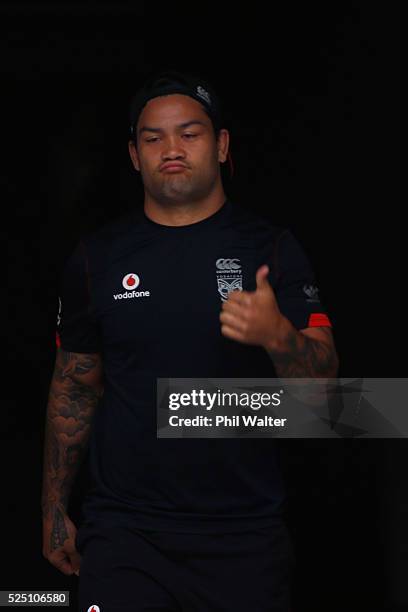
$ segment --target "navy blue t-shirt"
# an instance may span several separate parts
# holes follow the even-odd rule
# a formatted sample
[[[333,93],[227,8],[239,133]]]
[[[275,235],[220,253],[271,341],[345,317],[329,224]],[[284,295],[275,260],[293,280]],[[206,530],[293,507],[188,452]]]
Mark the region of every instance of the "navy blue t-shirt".
[[[57,327],[58,344],[63,350],[81,353],[101,352],[104,366],[104,394],[93,416],[89,450],[91,485],[82,507],[85,521],[126,522],[141,528],[191,532],[230,532],[275,524],[281,517],[285,504],[285,492],[275,440],[266,438],[185,438],[175,439],[157,438],[156,417],[156,378],[276,377],[273,362],[264,348],[237,342],[222,335],[219,314],[230,290],[256,290],[256,271],[264,262],[270,266],[269,281],[274,289],[281,311],[298,330],[315,325],[331,325],[320,302],[314,275],[307,257],[290,230],[282,228],[226,199],[223,206],[207,219],[185,226],[166,226],[155,223],[141,210],[132,212],[86,236],[79,242],[67,262],[61,281],[59,323]]]

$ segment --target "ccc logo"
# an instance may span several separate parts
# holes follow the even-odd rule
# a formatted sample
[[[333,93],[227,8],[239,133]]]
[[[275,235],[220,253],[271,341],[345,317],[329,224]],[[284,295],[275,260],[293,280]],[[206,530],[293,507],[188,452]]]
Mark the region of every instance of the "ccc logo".
[[[225,259],[221,258],[216,261],[216,267],[220,270],[237,270],[241,269],[241,266],[239,262],[239,259],[236,258],[232,259]]]

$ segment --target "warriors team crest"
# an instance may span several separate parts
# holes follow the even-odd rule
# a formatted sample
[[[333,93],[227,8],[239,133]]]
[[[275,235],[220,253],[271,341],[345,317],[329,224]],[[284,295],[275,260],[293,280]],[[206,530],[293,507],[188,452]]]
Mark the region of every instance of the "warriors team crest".
[[[242,272],[240,260],[236,258],[221,258],[216,260],[216,270],[218,290],[221,296],[223,302],[227,301],[229,293],[236,290],[243,291],[242,278]]]
[[[319,290],[317,286],[313,285],[304,285],[303,288],[304,293],[309,297],[305,300],[308,302],[318,302],[320,301],[319,294]]]

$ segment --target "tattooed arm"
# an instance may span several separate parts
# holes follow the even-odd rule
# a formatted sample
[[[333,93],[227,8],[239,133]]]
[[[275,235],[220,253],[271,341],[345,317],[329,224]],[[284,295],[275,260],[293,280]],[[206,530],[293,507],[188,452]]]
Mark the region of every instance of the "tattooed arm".
[[[75,540],[76,528],[67,515],[67,509],[70,492],[87,446],[93,413],[103,392],[102,364],[100,355],[68,352],[57,348],[56,362],[50,387],[45,428],[45,439],[43,473],[43,484],[41,502],[43,517],[43,554],[48,560],[65,574],[77,573],[79,569],[79,556],[75,549]]]
[[[281,378],[336,378],[338,374],[339,361],[330,327],[312,327],[297,331],[287,318],[283,318],[284,323],[281,332],[279,345],[275,342],[270,346],[266,347],[269,355],[273,361],[277,375]]]

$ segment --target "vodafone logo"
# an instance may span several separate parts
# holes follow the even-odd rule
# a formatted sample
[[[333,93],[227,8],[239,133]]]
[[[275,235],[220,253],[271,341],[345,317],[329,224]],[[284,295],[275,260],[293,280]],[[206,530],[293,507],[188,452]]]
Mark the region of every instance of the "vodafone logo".
[[[100,612],[100,607],[96,605],[93,605],[88,608],[87,612]]]
[[[131,290],[135,289],[139,286],[140,282],[140,279],[138,275],[133,273],[129,273],[124,276],[124,277],[122,281],[122,284],[125,289]]]
[[[150,297],[150,291],[145,289],[137,291],[135,290],[140,284],[140,278],[137,274],[133,273],[128,273],[123,277],[122,282],[122,286],[127,290],[123,293],[118,293],[113,295],[114,300],[127,300],[133,298]]]

